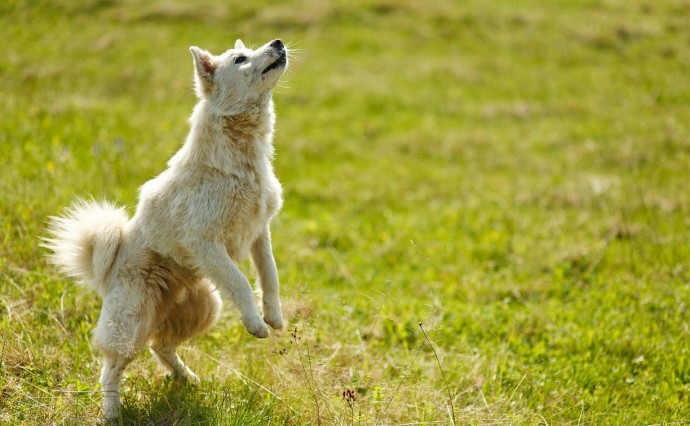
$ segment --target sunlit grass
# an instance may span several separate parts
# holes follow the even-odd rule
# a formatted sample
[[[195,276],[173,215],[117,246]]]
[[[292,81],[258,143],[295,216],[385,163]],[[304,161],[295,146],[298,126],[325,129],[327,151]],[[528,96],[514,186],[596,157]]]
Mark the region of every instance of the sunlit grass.
[[[264,342],[247,335],[230,306],[214,331],[187,344],[180,355],[204,381],[198,388],[179,386],[161,376],[147,352],[133,363],[124,382],[123,424],[346,424],[453,423],[464,424],[664,424],[689,420],[690,363],[687,312],[690,295],[690,48],[687,2],[603,1],[396,1],[314,2],[307,0],[283,4],[152,1],[9,1],[0,6],[0,27],[5,35],[0,74],[0,424],[91,424],[100,421],[99,356],[88,343],[101,302],[47,265],[38,243],[47,219],[79,196],[103,197],[133,208],[139,185],[161,171],[186,134],[194,100],[189,44],[221,53],[241,37],[250,46],[278,37],[300,50],[277,94],[276,171],[284,186],[285,205],[272,230],[289,328]]]

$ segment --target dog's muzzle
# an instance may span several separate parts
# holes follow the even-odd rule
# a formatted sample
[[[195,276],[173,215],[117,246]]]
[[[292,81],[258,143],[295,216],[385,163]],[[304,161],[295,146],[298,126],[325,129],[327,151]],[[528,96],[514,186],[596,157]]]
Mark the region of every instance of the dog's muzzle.
[[[278,59],[263,70],[262,74],[265,74],[275,69],[280,68],[285,66],[287,62],[287,57],[286,50],[284,45],[280,39],[276,39],[270,43],[270,47],[277,51],[278,55]]]

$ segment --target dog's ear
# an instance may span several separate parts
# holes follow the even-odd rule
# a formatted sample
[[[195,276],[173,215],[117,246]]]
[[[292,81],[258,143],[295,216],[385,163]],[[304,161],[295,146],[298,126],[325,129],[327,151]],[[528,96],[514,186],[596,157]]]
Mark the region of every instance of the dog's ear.
[[[197,94],[201,97],[208,95],[212,92],[214,81],[214,76],[217,66],[212,55],[210,53],[195,46],[191,46],[189,51],[193,54],[195,69],[195,78]]]
[[[241,40],[242,39],[237,39],[235,43],[234,49],[245,49],[245,46]]]

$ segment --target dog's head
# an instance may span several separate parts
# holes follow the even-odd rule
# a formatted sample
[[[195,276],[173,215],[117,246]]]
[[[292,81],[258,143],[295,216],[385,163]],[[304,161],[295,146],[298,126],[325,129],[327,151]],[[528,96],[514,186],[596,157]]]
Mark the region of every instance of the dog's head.
[[[278,82],[280,77],[287,68],[288,60],[287,50],[280,39],[276,39],[255,50],[247,49],[241,40],[237,40],[234,47],[221,55],[216,56],[195,46],[189,47],[194,59],[195,71],[195,85],[197,96],[210,102],[219,113],[230,114],[241,112],[250,106],[270,97],[272,91]]]

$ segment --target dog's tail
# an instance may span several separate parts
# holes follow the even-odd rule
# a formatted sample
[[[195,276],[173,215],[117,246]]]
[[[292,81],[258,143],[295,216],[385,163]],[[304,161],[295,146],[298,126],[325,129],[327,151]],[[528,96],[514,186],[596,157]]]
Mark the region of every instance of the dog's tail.
[[[106,290],[106,278],[116,258],[124,237],[128,216],[124,209],[107,202],[98,202],[91,200],[80,200],[73,204],[62,217],[51,217],[48,228],[50,237],[44,239],[43,246],[52,251],[48,259],[67,275],[76,278],[88,287],[94,289],[103,297]]]

